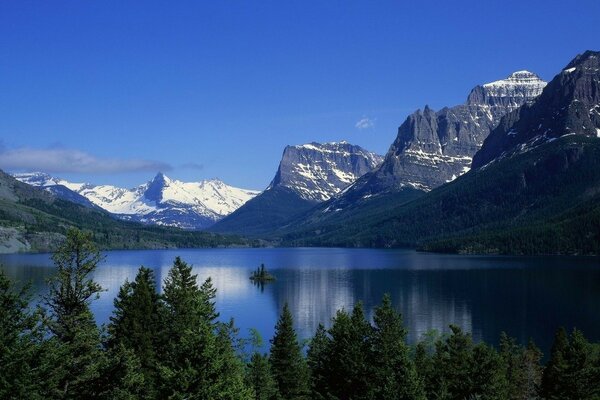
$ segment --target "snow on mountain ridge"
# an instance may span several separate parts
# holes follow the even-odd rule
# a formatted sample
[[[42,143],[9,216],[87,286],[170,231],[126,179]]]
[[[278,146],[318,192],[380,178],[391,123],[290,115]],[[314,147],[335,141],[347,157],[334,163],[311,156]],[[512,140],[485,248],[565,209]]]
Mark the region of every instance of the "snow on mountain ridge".
[[[198,229],[206,227],[234,211],[259,193],[258,191],[236,188],[228,185],[217,179],[204,180],[199,182],[185,182],[169,178],[160,172],[150,181],[131,189],[127,189],[110,185],[95,185],[83,183],[73,183],[42,173],[15,174],[18,180],[33,185],[47,188],[52,186],[61,185],[85,197],[94,204],[107,211],[125,219],[171,226],[176,226],[189,229]]]
[[[358,146],[343,141],[339,142],[319,143],[315,142],[299,145],[287,146],[284,151],[278,171],[268,189],[278,186],[286,187],[293,190],[305,200],[320,202],[327,200],[341,191],[361,176],[377,167],[382,162],[383,158]]]

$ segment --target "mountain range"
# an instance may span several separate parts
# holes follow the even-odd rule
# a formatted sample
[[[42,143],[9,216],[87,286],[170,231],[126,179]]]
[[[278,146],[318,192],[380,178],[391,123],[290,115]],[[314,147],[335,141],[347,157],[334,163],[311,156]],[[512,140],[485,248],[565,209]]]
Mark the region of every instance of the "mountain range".
[[[474,155],[470,171],[452,181],[419,196],[407,195],[397,200],[382,195],[363,198],[324,218],[323,213],[340,203],[340,199],[333,199],[319,208],[306,213],[274,234],[282,243],[290,245],[361,246],[391,247],[408,246],[443,252],[527,254],[553,253],[566,254],[600,254],[600,52],[587,51],[574,59],[546,86],[538,97],[507,113],[483,142],[481,149]],[[395,194],[400,195],[406,188]]]
[[[247,235],[263,235],[281,226],[294,217],[338,195],[361,176],[377,168],[384,158],[348,142],[314,143],[285,147],[282,158],[275,176],[266,190],[220,221],[210,228],[211,231],[226,233],[235,233]]]
[[[160,172],[148,182],[132,189],[127,189],[109,185],[95,185],[84,183],[74,183],[42,173],[14,174],[15,178],[25,183],[45,189],[64,199],[76,202],[83,205],[96,207],[104,210],[121,219],[151,224],[197,230],[205,228],[233,211],[258,194],[258,191],[235,188],[215,179],[196,182],[185,182],[171,179]]]
[[[91,231],[97,244],[105,249],[200,247],[233,246],[248,246],[256,244],[239,237],[227,237],[206,232],[190,231],[170,227],[150,226],[118,219],[98,207],[67,200],[52,191],[21,182],[0,170],[0,253],[42,251],[52,251],[64,239],[66,231],[72,226]],[[53,188],[62,193],[62,189]]]
[[[471,253],[533,254],[546,253],[575,254],[600,254],[600,52],[586,51],[576,57],[548,83],[530,71],[517,71],[504,79],[476,86],[463,104],[434,111],[428,106],[409,115],[398,129],[397,136],[384,158],[347,142],[313,143],[285,147],[276,175],[263,192],[232,188],[217,180],[188,183],[172,180],[159,173],[152,181],[133,189],[72,183],[42,174],[19,174],[18,179],[40,188],[53,199],[41,203],[52,204],[61,201],[93,212],[129,220],[188,229],[209,229],[214,232],[243,235],[267,240],[272,244],[298,246],[332,246],[417,247],[432,251]],[[38,192],[31,201],[39,203]]]

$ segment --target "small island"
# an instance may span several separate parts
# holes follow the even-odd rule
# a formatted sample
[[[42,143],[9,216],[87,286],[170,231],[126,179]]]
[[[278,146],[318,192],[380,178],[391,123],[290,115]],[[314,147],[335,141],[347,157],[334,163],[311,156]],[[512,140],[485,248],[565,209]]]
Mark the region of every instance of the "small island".
[[[276,280],[275,276],[271,275],[266,269],[264,263],[257,269],[257,270],[253,272],[249,279],[256,283],[260,283],[271,282]]]

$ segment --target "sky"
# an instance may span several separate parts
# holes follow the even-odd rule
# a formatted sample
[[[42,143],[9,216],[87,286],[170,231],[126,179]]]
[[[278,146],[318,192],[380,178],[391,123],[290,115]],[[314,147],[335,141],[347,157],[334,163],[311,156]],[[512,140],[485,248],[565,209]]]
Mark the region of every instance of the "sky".
[[[151,179],[159,170],[173,178],[189,181],[217,178],[237,187],[265,189],[275,173],[285,145],[345,140],[384,155],[407,115],[426,104],[435,109],[462,103],[475,85],[504,78],[514,71],[528,69],[549,81],[577,54],[589,49],[600,50],[600,0],[551,1],[477,1],[457,0],[452,2],[382,1],[133,1],[111,0],[85,1],[1,0],[0,5],[0,168],[14,172],[40,170],[69,180],[132,187]]]

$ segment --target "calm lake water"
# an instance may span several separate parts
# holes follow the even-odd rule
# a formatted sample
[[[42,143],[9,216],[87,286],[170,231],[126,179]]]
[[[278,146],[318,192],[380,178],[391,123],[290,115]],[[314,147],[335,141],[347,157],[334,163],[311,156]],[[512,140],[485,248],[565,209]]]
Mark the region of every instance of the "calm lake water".
[[[122,283],[127,279],[133,280],[139,265],[154,269],[158,281],[164,280],[174,259],[178,255],[193,266],[200,281],[210,276],[218,290],[217,306],[223,320],[234,318],[242,336],[247,336],[249,328],[257,328],[267,344],[281,308],[286,301],[291,308],[300,338],[311,337],[320,321],[327,326],[336,310],[342,308],[351,309],[355,302],[362,301],[369,317],[384,294],[390,292],[395,306],[402,314],[409,331],[409,341],[413,343],[431,328],[447,332],[449,324],[457,324],[473,334],[474,339],[495,343],[503,330],[525,343],[531,336],[546,354],[551,346],[554,331],[560,326],[580,328],[591,340],[600,341],[600,258],[456,256],[420,253],[410,250],[336,249],[309,248],[278,249],[213,249],[138,251],[115,251],[106,253],[106,260],[96,271],[95,278],[107,291],[91,305],[98,323],[107,323],[112,310],[113,299]],[[31,281],[37,294],[45,292],[45,279],[54,274],[49,254],[23,255],[0,255],[0,267],[12,278],[22,282]],[[266,285],[263,290],[254,286],[249,279],[250,273],[262,263],[277,277],[277,281]]]

